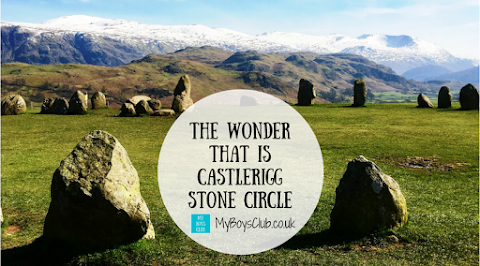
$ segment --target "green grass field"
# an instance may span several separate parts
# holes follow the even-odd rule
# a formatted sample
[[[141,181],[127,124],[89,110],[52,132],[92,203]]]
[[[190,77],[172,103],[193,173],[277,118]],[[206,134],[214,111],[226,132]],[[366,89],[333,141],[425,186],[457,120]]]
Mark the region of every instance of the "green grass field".
[[[76,265],[209,265],[213,264],[306,265],[479,265],[479,111],[458,111],[458,102],[449,110],[415,108],[416,104],[371,104],[363,108],[349,108],[347,104],[329,104],[306,107],[294,107],[309,123],[316,135],[323,154],[325,173],[323,191],[316,210],[307,224],[296,236],[278,248],[257,254],[245,256],[226,255],[204,248],[190,239],[173,223],[162,202],[157,181],[157,161],[163,140],[175,119],[167,117],[139,117],[127,118],[113,117],[119,111],[106,109],[91,112],[83,116],[40,115],[36,109],[20,116],[2,116],[1,121],[1,203],[5,221],[2,227],[2,265],[37,265],[42,262]],[[54,171],[86,133],[98,129],[105,130],[114,135],[126,149],[140,177],[142,194],[150,210],[156,234],[156,240],[143,240],[113,249],[93,252],[51,249],[38,239],[42,234],[44,221],[50,201],[50,184]],[[346,168],[348,162],[360,154],[377,163],[382,170],[398,182],[407,201],[409,220],[405,226],[397,231],[381,232],[357,239],[338,238],[329,231],[329,216],[335,200],[335,189]],[[439,164],[455,166],[448,171],[404,168],[397,166],[408,157],[422,157],[436,160]],[[390,242],[392,234],[399,238],[398,242]]]

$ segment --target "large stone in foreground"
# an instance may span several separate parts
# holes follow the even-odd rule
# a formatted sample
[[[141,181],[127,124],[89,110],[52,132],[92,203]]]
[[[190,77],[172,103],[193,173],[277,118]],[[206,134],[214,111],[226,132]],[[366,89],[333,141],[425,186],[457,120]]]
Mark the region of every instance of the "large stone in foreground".
[[[146,204],[140,193],[139,177],[129,158],[125,149],[114,136],[104,131],[99,130],[88,133],[84,138],[60,164],[53,176],[51,190],[51,202],[44,226],[44,237],[48,239],[55,239],[68,242],[75,245],[93,248],[107,248],[122,244],[130,243],[142,238],[154,238],[154,231],[150,218],[150,214]]]
[[[377,165],[361,155],[349,163],[347,169],[342,178],[336,190],[336,197],[335,204],[330,217],[331,225],[331,229],[337,232],[345,234],[364,235],[381,228],[390,229],[396,229],[404,225],[407,221],[407,208],[405,199],[402,194],[398,183],[391,177],[383,173]]]
[[[315,94],[315,89],[313,84],[309,81],[305,79],[301,79],[299,82],[299,88],[297,98],[297,105],[304,106],[306,106],[314,104],[316,95]]]
[[[479,95],[478,90],[470,83],[466,85],[460,90],[459,99],[461,105],[461,109],[466,110],[479,109]]]
[[[354,101],[352,105],[353,106],[357,107],[361,107],[365,105],[367,92],[366,84],[364,80],[360,78],[354,81],[354,86],[353,90],[354,94]]]
[[[97,109],[104,108],[107,106],[106,103],[106,98],[105,96],[102,92],[96,91],[91,98],[91,103],[92,109]]]
[[[418,106],[416,107],[423,108],[432,108],[434,107],[430,100],[425,94],[421,93],[417,98],[417,100]]]
[[[449,108],[451,107],[452,99],[452,95],[448,86],[442,86],[439,91],[438,96],[438,108]]]
[[[81,114],[85,114],[87,110],[87,106],[86,97],[81,91],[76,91],[71,97],[68,104],[68,114],[72,114],[74,115]]]
[[[9,94],[2,100],[1,105],[1,115],[17,115],[25,112],[27,108],[26,109],[26,105],[25,101],[22,96],[21,96],[17,94]]]
[[[174,90],[173,102],[172,103],[172,108],[176,113],[180,113],[187,109],[192,105],[193,105],[193,100],[192,100],[190,95],[191,91],[191,83],[189,78],[188,75],[185,75],[180,78]]]

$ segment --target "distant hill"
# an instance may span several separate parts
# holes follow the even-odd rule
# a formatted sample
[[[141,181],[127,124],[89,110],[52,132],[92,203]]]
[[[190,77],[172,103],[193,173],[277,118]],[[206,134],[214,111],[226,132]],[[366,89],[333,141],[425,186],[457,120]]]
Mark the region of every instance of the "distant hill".
[[[193,60],[226,70],[249,72],[253,71],[271,74],[283,80],[296,88],[300,79],[305,78],[313,82],[318,91],[327,91],[333,88],[341,90],[352,87],[353,81],[358,78],[364,78],[372,91],[407,91],[414,88],[426,88],[425,84],[404,78],[398,75],[390,68],[376,63],[362,56],[351,54],[336,54],[320,55],[308,52],[298,53],[260,53],[256,51],[248,51],[232,53],[226,52],[218,48],[205,46],[200,48],[188,48],[166,55],[151,55],[151,57],[166,58],[176,58],[182,60]]]
[[[424,81],[431,80],[431,77],[447,74],[452,73],[454,72],[450,70],[444,67],[443,67],[436,65],[426,65],[428,66],[423,66],[411,69],[401,75],[409,79],[413,79],[419,81]]]
[[[454,72],[442,67],[433,65],[429,65],[412,69],[402,74],[404,77],[415,80],[420,81],[446,81],[444,82],[456,81],[466,83],[479,84],[479,67],[475,67],[462,71]]]
[[[478,65],[478,61],[455,57],[439,46],[421,39],[404,35],[396,36],[381,34],[363,35],[357,38],[336,34],[324,36],[313,36],[296,33],[272,32],[253,36],[222,28],[211,28],[200,25],[186,25],[170,26],[141,24],[137,22],[114,19],[106,19],[81,15],[75,15],[48,20],[40,24],[2,22],[1,33],[2,63],[13,62],[21,62],[33,64],[47,64],[70,63],[91,64],[103,66],[118,66],[140,59],[149,54],[164,54],[191,47],[213,46],[231,52],[254,50],[265,53],[291,53],[310,52],[318,54],[346,53],[361,55],[377,63],[391,67],[398,74],[413,68],[428,65],[438,65],[454,71],[464,70]]]
[[[150,55],[120,67],[105,67],[90,65],[71,64],[47,65],[40,66],[17,63],[2,64],[2,94],[12,91],[18,92],[31,101],[40,102],[45,98],[57,96],[68,97],[77,89],[89,92],[103,91],[111,103],[119,105],[132,96],[138,94],[144,94],[161,99],[162,103],[168,106],[171,102],[174,87],[181,76],[188,74],[192,82],[192,98],[196,101],[215,92],[231,89],[252,89],[266,92],[292,103],[296,103],[298,83],[301,78],[309,79],[315,86],[317,92],[333,90],[340,94],[353,87],[354,79],[363,78],[371,91],[398,91],[405,92],[429,89],[426,84],[407,79],[398,75],[389,68],[375,63],[359,55],[343,54],[317,55],[313,53],[260,53],[255,51],[235,52],[227,52],[221,49],[212,47],[195,47],[180,50],[174,53],[159,55]],[[327,102],[318,97],[316,102]]]
[[[478,84],[479,82],[479,67],[474,67],[469,69],[457,72],[446,73],[441,75],[436,76],[427,78],[427,80],[434,80],[453,81],[457,81],[467,83]]]

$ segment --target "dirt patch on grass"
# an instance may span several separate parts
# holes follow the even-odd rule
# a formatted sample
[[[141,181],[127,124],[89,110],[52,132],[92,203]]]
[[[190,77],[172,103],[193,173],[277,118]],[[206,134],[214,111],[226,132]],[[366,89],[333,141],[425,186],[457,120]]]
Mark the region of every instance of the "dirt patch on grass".
[[[392,252],[396,250],[403,250],[415,248],[417,242],[399,238],[394,235],[384,237],[375,239],[365,239],[360,241],[356,241],[353,243],[340,245],[336,245],[324,247],[326,251],[333,252],[347,253],[352,252],[361,252],[365,254],[374,254],[377,252]]]
[[[408,157],[404,158],[393,159],[379,160],[387,163],[393,164],[399,167],[404,168],[421,169],[432,170],[437,169],[441,171],[448,171],[467,165],[467,163],[461,162],[454,162],[442,163],[438,158],[432,157],[434,158],[416,157]]]
[[[20,231],[21,227],[20,225],[17,225],[13,224],[15,225],[10,225],[6,227],[3,234],[6,236],[8,236],[12,235],[17,232]]]
[[[364,252],[380,252],[378,251],[392,252],[398,249],[406,249],[412,247],[412,243],[393,243],[395,244],[385,245],[354,245],[351,249],[351,251]]]

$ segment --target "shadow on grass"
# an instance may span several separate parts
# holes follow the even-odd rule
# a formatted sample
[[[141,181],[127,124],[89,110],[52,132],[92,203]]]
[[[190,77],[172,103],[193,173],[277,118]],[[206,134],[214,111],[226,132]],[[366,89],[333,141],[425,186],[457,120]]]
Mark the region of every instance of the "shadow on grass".
[[[1,251],[1,265],[5,266],[16,265],[21,266],[54,265],[63,265],[70,261],[75,257],[81,255],[101,251],[98,249],[94,250],[90,249],[80,249],[69,244],[65,243],[56,242],[44,239],[43,237],[39,237],[30,244],[25,246],[17,247]]]
[[[322,104],[327,106],[327,108],[335,108],[333,109],[338,108],[360,108],[367,107],[366,105],[362,106],[353,106],[352,104],[344,103],[349,105],[338,105],[334,104],[336,105],[330,104]]]
[[[438,111],[448,112],[449,111],[466,111],[464,112],[473,111],[477,111],[477,112],[480,110],[476,109],[470,109],[454,108],[434,108]]]
[[[288,241],[282,245],[277,248],[289,249],[293,250],[298,249],[315,247],[332,246],[338,245],[345,244],[364,238],[366,236],[341,235],[329,229],[318,233],[302,235],[297,235],[293,237]]]

